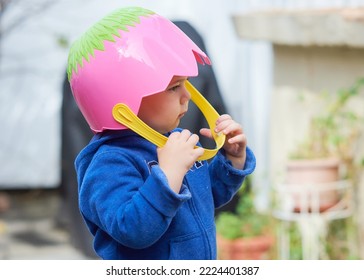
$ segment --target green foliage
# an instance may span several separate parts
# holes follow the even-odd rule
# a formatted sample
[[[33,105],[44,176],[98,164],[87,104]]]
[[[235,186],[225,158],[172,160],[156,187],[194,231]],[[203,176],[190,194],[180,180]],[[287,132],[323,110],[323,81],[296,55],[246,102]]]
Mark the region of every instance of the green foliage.
[[[319,259],[340,260],[356,260],[360,258],[358,249],[356,244],[358,244],[357,227],[355,224],[353,217],[343,219],[337,219],[330,221],[329,220],[327,234],[321,240],[322,246],[320,253]],[[289,232],[289,260],[299,260],[303,259],[303,250],[302,235],[296,222],[291,222],[285,227]]]
[[[241,220],[236,214],[229,212],[224,212],[220,214],[219,215],[216,220],[216,224],[217,232],[222,236],[227,239],[233,240],[243,236],[242,229],[242,224]]]
[[[77,71],[78,64],[82,67],[84,59],[89,62],[90,56],[94,56],[94,50],[104,50],[104,40],[115,42],[114,36],[120,37],[120,30],[128,31],[128,26],[135,26],[135,24],[140,22],[140,16],[148,16],[155,13],[152,11],[138,7],[131,7],[127,8],[118,9],[102,19],[91,27],[82,37],[75,41],[70,50],[68,61],[68,66],[67,70],[69,81],[74,70]]]
[[[345,160],[352,154],[352,148],[359,137],[360,127],[364,121],[359,115],[352,111],[348,105],[348,101],[359,94],[364,84],[364,77],[356,81],[353,86],[339,91],[332,95],[322,92],[321,96],[325,101],[326,107],[323,107],[319,115],[312,118],[310,124],[309,132],[305,140],[297,146],[296,150],[292,152],[290,157],[293,159],[309,159],[335,156]]]
[[[251,192],[243,194],[240,195],[238,204],[236,209],[236,213],[226,212],[220,213],[216,220],[216,224],[217,232],[223,237],[231,240],[242,237],[250,237],[260,235],[265,233],[269,227],[270,219],[268,215],[261,214],[255,209],[253,196]]]

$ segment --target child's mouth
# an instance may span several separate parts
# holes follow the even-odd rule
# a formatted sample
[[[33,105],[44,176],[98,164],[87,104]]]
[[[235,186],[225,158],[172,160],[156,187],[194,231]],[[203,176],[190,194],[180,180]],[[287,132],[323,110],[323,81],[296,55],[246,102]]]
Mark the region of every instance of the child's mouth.
[[[179,119],[183,118],[186,113],[186,112],[179,114],[178,117]]]

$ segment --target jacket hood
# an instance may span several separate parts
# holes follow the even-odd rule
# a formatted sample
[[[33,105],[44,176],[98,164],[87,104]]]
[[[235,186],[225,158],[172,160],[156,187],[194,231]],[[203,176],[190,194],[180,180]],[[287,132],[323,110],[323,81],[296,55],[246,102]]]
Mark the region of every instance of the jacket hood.
[[[83,180],[85,174],[96,153],[100,147],[109,141],[114,139],[121,138],[127,136],[138,135],[133,132],[129,130],[122,130],[120,131],[111,131],[113,132],[108,131],[101,133],[95,134],[88,145],[80,152],[75,161],[75,167],[77,171],[77,178],[80,185]]]

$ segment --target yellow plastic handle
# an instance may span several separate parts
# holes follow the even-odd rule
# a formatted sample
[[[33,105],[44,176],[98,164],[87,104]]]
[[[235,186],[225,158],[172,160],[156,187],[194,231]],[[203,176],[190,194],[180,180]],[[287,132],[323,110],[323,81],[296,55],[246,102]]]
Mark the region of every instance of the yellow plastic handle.
[[[117,103],[114,107],[112,111],[113,116],[115,120],[132,130],[157,146],[160,147],[164,146],[168,138],[153,129],[142,121],[127,105],[121,103]],[[201,111],[205,117],[207,121],[214,140],[216,144],[216,149],[204,149],[204,154],[197,160],[206,160],[211,158],[215,156],[218,151],[223,145],[225,141],[225,134],[218,134],[214,132],[216,120],[218,119],[219,115],[215,109],[211,105],[193,85],[187,80],[185,83],[186,88],[191,95],[191,99]]]

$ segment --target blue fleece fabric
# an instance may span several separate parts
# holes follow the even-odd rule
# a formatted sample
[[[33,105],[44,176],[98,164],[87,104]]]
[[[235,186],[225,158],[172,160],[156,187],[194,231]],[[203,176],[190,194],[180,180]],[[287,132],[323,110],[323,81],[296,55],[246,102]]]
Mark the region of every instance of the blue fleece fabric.
[[[236,170],[220,151],[209,164],[205,161],[197,162],[187,173],[184,179],[182,188],[178,194],[171,190],[163,172],[159,167],[157,161],[156,146],[128,129],[116,132],[107,132],[95,135],[89,145],[82,150],[75,161],[79,185],[79,202],[81,212],[91,232],[94,236],[94,247],[98,255],[104,259],[177,259],[216,259],[216,236],[214,218],[214,209],[223,205],[230,201],[241,185],[246,175],[252,173],[255,167],[255,158],[251,150],[247,147],[247,157],[244,170]]]

